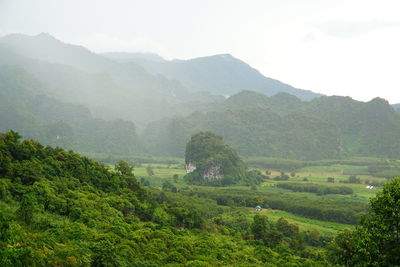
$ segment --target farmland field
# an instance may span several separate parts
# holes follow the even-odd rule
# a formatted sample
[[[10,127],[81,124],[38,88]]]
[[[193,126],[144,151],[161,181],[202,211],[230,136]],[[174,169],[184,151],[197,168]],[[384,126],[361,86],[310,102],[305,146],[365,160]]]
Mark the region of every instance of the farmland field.
[[[181,165],[161,164],[143,164],[139,167],[135,167],[134,172],[138,180],[148,181],[151,187],[161,188],[166,181],[174,185],[178,191],[184,194],[193,194],[187,192],[203,192],[200,197],[214,201],[216,192],[222,192],[225,194],[255,196],[268,198],[271,194],[278,194],[284,199],[301,199],[308,202],[319,201],[322,203],[335,203],[339,206],[351,203],[367,206],[370,198],[374,197],[379,188],[376,186],[371,189],[365,187],[371,182],[383,183],[387,179],[375,177],[368,175],[368,167],[366,166],[333,164],[328,166],[309,166],[297,169],[286,173],[290,179],[283,181],[279,181],[272,179],[282,174],[281,170],[268,169],[267,173],[270,178],[251,190],[250,187],[242,186],[232,186],[221,188],[213,188],[201,186],[187,185],[183,179],[185,172]],[[332,221],[319,220],[282,210],[265,207],[260,214],[265,214],[273,221],[277,221],[281,216],[290,222],[298,225],[300,229],[307,231],[316,230],[323,235],[330,236],[346,228],[352,228],[354,225],[340,223]],[[348,195],[334,194],[319,195],[311,192],[296,192],[276,186],[279,183],[312,185],[316,186],[331,187],[343,186],[351,189],[353,193]],[[254,208],[231,203],[229,207],[243,211],[250,219],[255,213]],[[348,183],[349,176],[355,176],[359,179],[359,183]],[[149,175],[147,171],[148,166],[152,167],[154,174]],[[260,168],[254,167],[254,169],[267,172]],[[179,176],[177,178],[173,179],[174,174]],[[328,178],[334,178],[329,183]]]

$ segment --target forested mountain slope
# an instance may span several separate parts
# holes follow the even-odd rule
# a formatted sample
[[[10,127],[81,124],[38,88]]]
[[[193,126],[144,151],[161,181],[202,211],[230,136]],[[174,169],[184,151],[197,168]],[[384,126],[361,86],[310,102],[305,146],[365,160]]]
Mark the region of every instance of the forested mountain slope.
[[[14,67],[0,66],[0,132],[11,130],[19,131],[29,138],[34,138],[40,140],[46,144],[84,151],[98,152],[118,154],[128,154],[139,153],[143,151],[143,147],[138,138],[134,124],[130,121],[116,120],[108,121],[93,118],[89,110],[83,106],[66,103],[61,102],[44,94],[48,89],[24,70],[19,68]]]
[[[239,154],[247,156],[266,156],[288,158],[312,159],[338,157],[341,146],[340,136],[336,127],[321,120],[317,120],[304,116],[293,114],[281,116],[268,109],[254,108],[255,109],[204,113],[195,113],[185,118],[173,118],[150,124],[143,136],[154,153],[166,153],[170,155],[179,156],[183,155],[185,143],[191,135],[199,131],[209,130],[223,136],[227,143],[238,150]]]
[[[400,157],[400,144],[398,141],[400,137],[400,114],[393,109],[386,100],[379,98],[375,98],[368,102],[364,102],[356,101],[348,97],[333,96],[331,97],[323,97],[313,100],[300,111],[300,114],[306,114],[311,117],[319,118],[328,123],[336,125],[340,131],[340,135],[343,142],[343,148],[351,155],[394,157]]]
[[[9,65],[15,65],[23,68],[51,90],[47,93],[59,100],[83,105],[87,107],[96,115],[108,119],[122,118],[132,120],[141,127],[151,121],[170,115],[183,114],[175,106],[181,103],[198,102],[210,102],[219,101],[222,97],[214,96],[208,93],[201,93],[193,92],[176,81],[169,80],[163,76],[150,74],[140,66],[134,63],[122,64],[107,59],[91,52],[83,47],[66,44],[47,34],[42,34],[35,36],[30,36],[15,34],[0,38],[0,53],[2,60],[0,64]]]
[[[377,98],[367,102],[359,102],[347,97],[334,96],[330,97],[321,97],[308,102],[303,102],[289,95],[279,94],[273,97],[268,97],[252,92],[243,92],[228,98],[224,103],[205,106],[202,112],[197,112],[185,117],[167,119],[150,124],[144,136],[152,146],[154,153],[165,153],[178,156],[183,154],[184,146],[190,135],[198,131],[209,130],[223,136],[227,143],[236,149],[240,154],[250,156],[265,156],[304,159],[312,159],[331,158],[349,156],[367,156],[400,157],[400,143],[396,141],[400,139],[400,116],[385,100]]]

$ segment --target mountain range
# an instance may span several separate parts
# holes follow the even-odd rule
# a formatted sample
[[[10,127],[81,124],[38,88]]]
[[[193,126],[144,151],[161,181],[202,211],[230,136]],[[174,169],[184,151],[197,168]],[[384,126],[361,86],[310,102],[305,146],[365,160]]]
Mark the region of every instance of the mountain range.
[[[385,99],[376,98],[368,102],[362,102],[354,100],[349,97],[333,96],[325,96],[306,102],[285,93],[281,93],[272,97],[268,97],[256,92],[244,91],[227,99],[221,104],[212,105],[187,117],[180,117],[170,118],[151,123],[143,136],[147,141],[154,153],[166,153],[166,155],[182,156],[185,144],[190,136],[199,131],[211,131],[223,136],[227,143],[238,150],[241,155],[250,156],[276,157],[309,160],[356,156],[400,157],[400,145],[398,141],[400,137],[400,114],[394,110]]]
[[[285,92],[296,96],[303,100],[310,100],[322,95],[306,90],[298,89],[274,79],[266,77],[246,63],[236,58],[229,54],[223,54],[197,58],[186,60],[177,60],[167,61],[156,55],[147,54],[111,53],[107,53],[103,56],[121,62],[133,62],[143,67],[149,72],[153,74],[161,74],[170,79],[178,80],[187,87],[195,91],[206,91],[220,95],[229,96],[240,92],[244,90],[250,90],[259,92],[269,96],[275,95],[276,93]]]
[[[157,55],[146,53],[118,53],[96,54],[83,47],[64,43],[47,34],[32,36],[13,34],[0,38],[0,110],[0,131],[17,130],[26,137],[38,139],[43,143],[82,151],[115,154],[145,154],[182,157],[185,145],[191,136],[199,131],[210,130],[221,136],[242,155],[306,159],[315,159],[359,156],[400,157],[400,113],[394,111],[400,107],[379,98],[366,102],[356,101],[348,97],[325,96],[309,91],[299,89],[265,76],[244,62],[228,54],[217,55],[187,60],[166,60]]]

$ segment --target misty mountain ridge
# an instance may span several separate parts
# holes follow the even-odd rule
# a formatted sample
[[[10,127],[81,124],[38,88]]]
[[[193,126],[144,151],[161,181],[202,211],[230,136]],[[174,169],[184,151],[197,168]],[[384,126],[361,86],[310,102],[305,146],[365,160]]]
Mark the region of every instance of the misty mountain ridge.
[[[63,43],[47,34],[40,34],[36,36],[29,36],[18,34],[14,34],[0,38],[0,54],[3,55],[1,64],[15,65],[25,69],[52,91],[50,94],[60,100],[84,105],[88,107],[98,116],[108,119],[122,118],[132,120],[143,127],[150,121],[171,115],[168,110],[175,112],[175,105],[192,101],[199,102],[209,102],[218,101],[223,98],[207,93],[193,92],[176,81],[169,80],[161,75],[151,75],[140,66],[133,63],[121,64],[97,55],[82,47]]]
[[[168,156],[182,156],[185,144],[191,135],[199,131],[209,130],[223,136],[227,143],[246,156],[260,156],[302,159],[316,159],[358,156],[400,157],[400,114],[385,99],[375,98],[367,103],[340,96],[319,96],[311,92],[303,91],[264,76],[247,64],[228,54],[219,55],[188,60],[165,60],[159,56],[146,53],[111,53],[98,55],[83,47],[66,44],[46,34],[31,37],[17,34],[0,38],[0,67],[2,87],[0,106],[4,113],[0,116],[1,130],[16,129],[26,136],[38,139],[45,143],[90,152],[163,155]],[[225,93],[231,96],[225,99]]]
[[[257,70],[246,63],[229,54],[222,54],[197,58],[186,60],[175,59],[171,61],[161,60],[154,60],[150,57],[145,57],[133,54],[126,54],[125,60],[133,62],[142,66],[151,73],[156,74],[161,74],[169,78],[178,80],[184,85],[196,91],[207,91],[220,95],[229,96],[244,90],[250,90],[260,92],[268,96],[272,96],[280,92],[285,92],[296,96],[303,100],[310,100],[322,95],[306,90],[298,89],[274,79],[266,77]],[[121,54],[108,53],[103,55],[108,58],[121,61]]]
[[[46,91],[45,86],[24,70],[20,68],[0,65],[0,132],[4,132],[12,130],[24,133],[26,138],[32,138],[40,141],[48,145],[61,147],[83,151],[88,151],[100,153],[125,154],[133,154],[143,152],[143,146],[139,141],[134,123],[130,121],[124,121],[120,119],[107,121],[93,117],[90,111],[83,106],[62,102],[43,94]]]
[[[167,61],[164,58],[157,54],[151,53],[137,52],[133,53],[125,52],[108,52],[104,53],[101,53],[100,55],[113,60],[120,63],[126,63],[144,60],[159,62],[163,62]]]
[[[165,75],[148,72],[143,65],[132,61],[160,63],[169,62],[156,55],[145,53],[111,53],[105,54],[114,58],[112,60],[94,53],[83,47],[64,43],[47,34],[42,34],[35,36],[30,36],[19,34],[13,34],[0,38],[0,53],[6,55],[3,59],[2,64],[14,65],[22,67],[51,90],[50,95],[61,101],[80,104],[86,106],[97,116],[107,119],[113,119],[120,118],[134,121],[139,129],[143,129],[147,123],[164,117],[189,114],[207,103],[222,102],[223,98],[218,90],[210,91],[199,89],[194,83],[195,89],[189,87],[183,84],[182,80],[173,78],[169,79]],[[248,65],[228,55],[221,55],[192,60],[187,62],[206,62],[205,68],[209,67],[208,58],[221,58],[227,69],[232,69],[229,62],[241,65],[246,71],[255,72]],[[237,82],[230,82],[229,72],[226,81],[221,80],[221,75],[217,74],[216,85],[222,84],[226,87]],[[205,70],[201,79],[208,80],[214,80],[212,72]],[[175,60],[171,62],[180,64],[187,61]],[[205,75],[211,75],[208,79]]]

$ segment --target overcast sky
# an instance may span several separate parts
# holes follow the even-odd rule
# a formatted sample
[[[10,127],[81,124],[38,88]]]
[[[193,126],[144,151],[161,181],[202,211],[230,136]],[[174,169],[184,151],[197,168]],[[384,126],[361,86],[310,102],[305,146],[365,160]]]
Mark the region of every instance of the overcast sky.
[[[255,67],[268,77],[275,78],[299,88],[307,89],[326,94],[347,95],[359,100],[369,100],[377,96],[385,98],[392,103],[400,102],[400,0],[394,0],[198,0],[107,0],[0,0],[0,35],[11,33],[23,33],[31,35],[46,32],[65,42],[82,45],[95,52],[115,51],[142,52],[155,52],[168,59],[177,58],[184,59],[222,53],[229,53]]]

